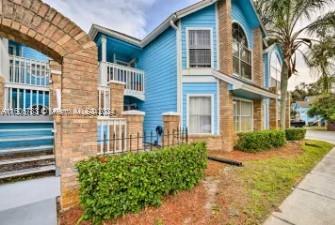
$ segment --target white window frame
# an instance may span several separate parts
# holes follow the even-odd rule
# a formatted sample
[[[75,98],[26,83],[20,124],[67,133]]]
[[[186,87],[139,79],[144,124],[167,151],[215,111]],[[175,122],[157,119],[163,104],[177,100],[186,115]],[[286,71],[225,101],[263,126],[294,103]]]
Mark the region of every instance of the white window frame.
[[[185,31],[186,33],[186,65],[187,69],[209,69],[214,67],[214,56],[213,52],[214,48],[213,37],[213,28],[211,27],[186,27]],[[189,31],[193,31],[191,30],[196,30],[194,31],[201,30],[209,30],[210,32],[210,38],[211,56],[211,63],[210,67],[190,67],[189,59]]]
[[[215,114],[214,109],[215,111],[214,102],[214,94],[187,94],[187,98],[186,107],[187,105],[186,114],[186,119],[187,127],[189,128],[190,121],[189,114],[189,108],[190,98],[193,97],[210,97],[211,101],[211,132],[207,133],[193,133],[189,132],[189,134],[196,135],[214,135],[215,131],[214,126],[214,119]]]
[[[251,100],[242,98],[234,97],[233,100],[233,102],[236,101],[246,102],[251,103],[252,109],[252,116],[251,114],[252,119],[252,123],[251,130],[247,131],[242,131],[241,128],[241,123],[240,123],[239,127],[240,126],[238,131],[236,130],[235,129],[235,133],[245,132],[249,132],[254,131],[254,121],[255,123],[254,118],[254,102]],[[234,120],[235,115],[233,111],[233,122],[235,123]],[[234,130],[235,128],[235,124],[234,125]]]
[[[249,41],[245,27],[240,23],[238,21],[234,20],[232,22],[233,25],[234,23],[239,25],[243,31],[246,37],[247,42],[248,46],[246,49],[250,51],[251,55],[251,79],[246,78],[239,74],[237,74],[233,72],[233,76],[235,76],[248,81],[254,81],[253,66],[254,68],[253,61],[253,57],[254,59],[253,52],[253,48],[252,50],[249,46]],[[234,40],[232,36],[232,40],[234,43]],[[233,59],[232,60],[234,59],[234,55],[232,55]]]

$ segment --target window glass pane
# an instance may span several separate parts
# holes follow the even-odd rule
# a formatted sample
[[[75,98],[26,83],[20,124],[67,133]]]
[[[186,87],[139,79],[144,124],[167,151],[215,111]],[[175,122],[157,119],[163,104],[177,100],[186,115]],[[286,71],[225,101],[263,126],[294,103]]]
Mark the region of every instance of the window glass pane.
[[[210,30],[189,30],[189,63],[190,67],[211,67],[211,51],[210,34]]]
[[[242,61],[241,64],[241,76],[244,78],[251,79],[251,65],[248,64]]]
[[[253,106],[251,102],[240,100],[235,100],[234,103],[234,124],[235,132],[244,132],[251,131],[253,126],[253,118],[252,114],[253,110]]]
[[[233,44],[233,56],[238,57],[239,57],[239,44],[238,43],[234,41]]]
[[[190,133],[211,133],[212,128],[211,125],[211,99],[212,98],[208,97],[198,96],[200,97],[190,97],[189,100],[189,127]]]
[[[239,63],[240,61],[238,58],[234,57],[233,57],[233,73],[238,74],[239,76],[240,72],[240,67],[239,69],[240,65]]]
[[[251,53],[248,49],[244,48],[241,50],[241,59],[245,62],[251,64]]]

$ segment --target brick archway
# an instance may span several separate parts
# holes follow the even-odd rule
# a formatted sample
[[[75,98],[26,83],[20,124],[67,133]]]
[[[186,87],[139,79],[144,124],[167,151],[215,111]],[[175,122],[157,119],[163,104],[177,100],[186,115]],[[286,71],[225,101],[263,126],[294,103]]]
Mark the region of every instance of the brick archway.
[[[60,64],[62,75],[60,81],[62,97],[61,103],[62,109],[88,108],[96,108],[98,65],[96,45],[81,28],[48,5],[39,0],[0,0],[0,36],[20,42],[29,46],[49,56]],[[74,165],[77,161],[92,155],[96,154],[96,117],[82,118],[78,116],[60,116],[55,120],[57,121],[56,130],[55,147],[57,164],[60,168],[61,176],[61,205],[63,209],[69,208],[78,203],[78,186],[76,180],[76,173],[74,169]]]

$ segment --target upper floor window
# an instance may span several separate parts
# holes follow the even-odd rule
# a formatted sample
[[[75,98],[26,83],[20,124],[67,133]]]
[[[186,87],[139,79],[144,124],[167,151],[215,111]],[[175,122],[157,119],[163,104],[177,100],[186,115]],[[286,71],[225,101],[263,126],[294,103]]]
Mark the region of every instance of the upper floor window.
[[[233,27],[233,73],[243,78],[250,79],[252,79],[252,72],[251,51],[248,49],[248,45],[246,36],[241,26],[234,22]]]
[[[200,30],[188,30],[188,41],[189,67],[193,68],[206,67],[211,67],[211,30],[209,29],[202,29]]]

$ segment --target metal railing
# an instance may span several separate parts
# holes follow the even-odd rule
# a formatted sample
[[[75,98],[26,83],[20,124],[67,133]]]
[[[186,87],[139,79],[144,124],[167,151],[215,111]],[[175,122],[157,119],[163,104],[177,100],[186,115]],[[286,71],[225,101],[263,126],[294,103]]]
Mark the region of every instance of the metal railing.
[[[47,87],[49,86],[50,72],[49,63],[35,60],[17,56],[10,55],[9,58],[9,82],[11,83],[27,85]]]
[[[140,152],[156,150],[161,149],[165,147],[178,145],[188,143],[188,130],[185,128],[180,128],[174,130],[162,132],[161,134],[151,131],[152,132],[147,132],[131,134],[127,134],[127,132],[117,133],[119,132],[110,133],[103,138],[98,139],[99,154],[117,154],[135,152]]]
[[[130,91],[133,95],[140,94],[144,94],[144,71],[130,67],[120,65],[112,63],[105,62],[101,62],[100,65],[100,82],[103,86],[110,82],[117,82],[124,83],[126,91]]]

